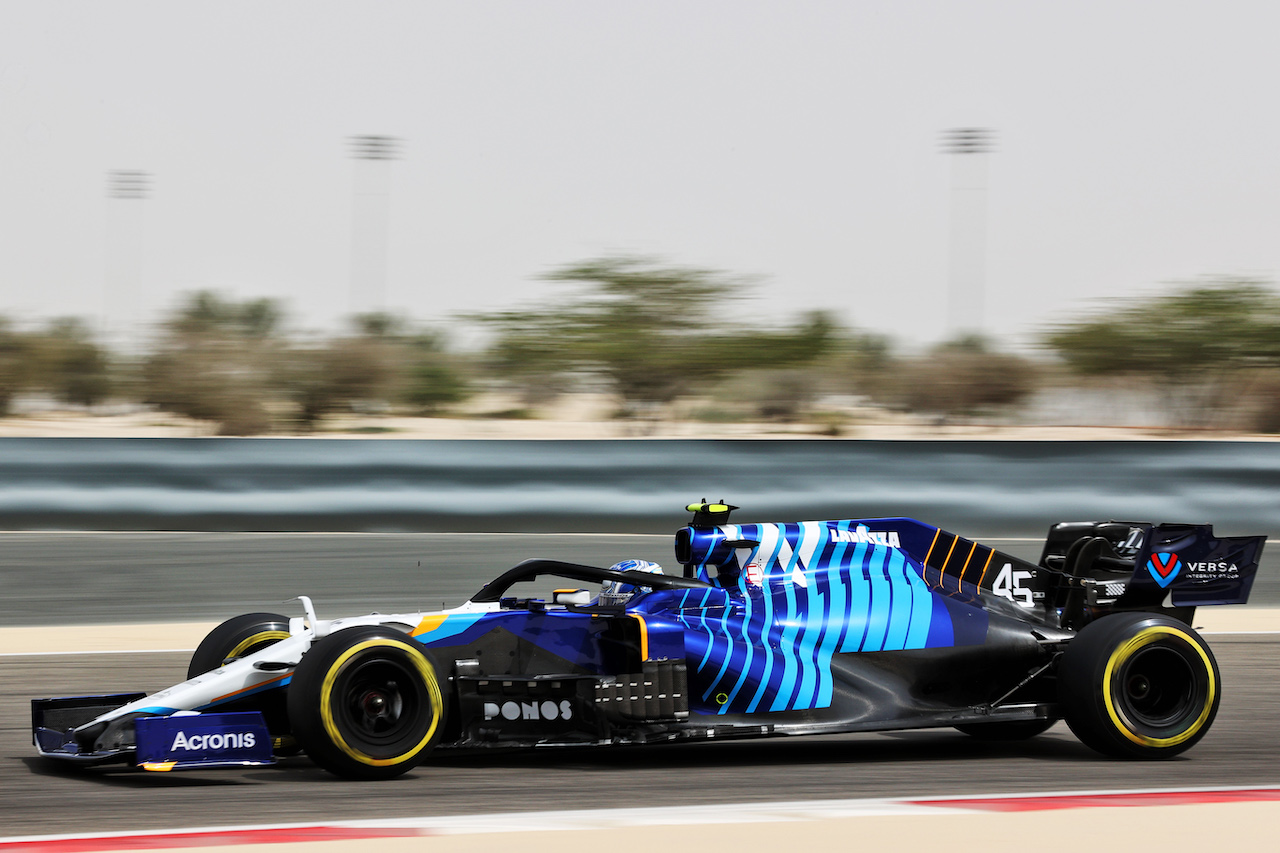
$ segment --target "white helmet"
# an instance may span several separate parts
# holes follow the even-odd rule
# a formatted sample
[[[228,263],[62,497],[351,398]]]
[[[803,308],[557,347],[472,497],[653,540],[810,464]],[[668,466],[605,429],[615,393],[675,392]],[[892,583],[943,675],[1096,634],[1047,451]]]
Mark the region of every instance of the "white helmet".
[[[617,580],[610,579],[603,582],[599,603],[603,605],[617,605],[624,604],[636,593],[645,593],[653,591],[651,587],[637,586]],[[610,569],[619,572],[645,572],[657,574],[663,574],[663,569],[659,564],[645,560],[629,559],[614,564]]]

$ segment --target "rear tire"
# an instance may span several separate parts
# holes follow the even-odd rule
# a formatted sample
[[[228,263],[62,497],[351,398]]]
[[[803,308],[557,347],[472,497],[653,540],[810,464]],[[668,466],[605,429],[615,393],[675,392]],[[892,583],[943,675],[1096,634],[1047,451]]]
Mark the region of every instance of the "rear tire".
[[[403,774],[420,762],[439,739],[444,724],[445,706],[434,664],[423,647],[402,632],[379,626],[363,626],[343,630],[317,641],[301,660],[294,673],[288,693],[288,714],[294,736],[310,757],[323,768],[343,777],[358,779],[387,779]]]
[[[1221,679],[1214,656],[1202,638],[1186,624],[1159,613],[1122,613],[1108,616],[1086,625],[1068,646],[1059,664],[1059,699],[1067,724],[1083,743],[1109,756],[1132,758],[1170,758],[1190,748],[1204,736],[1214,720],[1221,700]]]

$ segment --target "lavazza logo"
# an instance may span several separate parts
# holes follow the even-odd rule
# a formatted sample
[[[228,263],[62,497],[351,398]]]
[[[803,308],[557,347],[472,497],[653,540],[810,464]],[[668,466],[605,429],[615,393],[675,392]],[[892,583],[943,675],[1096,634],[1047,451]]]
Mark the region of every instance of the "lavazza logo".
[[[185,732],[179,730],[170,748],[170,753],[177,750],[194,751],[232,749],[253,749],[256,744],[256,736],[254,732],[232,732],[208,734],[197,734],[188,736]]]
[[[895,548],[901,548],[899,536],[896,531],[871,531],[860,525],[857,529],[853,530],[830,529],[830,541],[838,543],[843,542],[850,543],[880,545]]]

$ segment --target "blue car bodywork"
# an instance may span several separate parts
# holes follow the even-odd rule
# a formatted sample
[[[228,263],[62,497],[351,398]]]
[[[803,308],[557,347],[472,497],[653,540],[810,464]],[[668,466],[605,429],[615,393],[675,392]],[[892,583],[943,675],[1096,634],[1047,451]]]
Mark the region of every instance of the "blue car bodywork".
[[[44,755],[90,763],[123,759],[156,769],[236,762],[232,748],[213,756],[148,754],[141,761],[134,732],[138,718],[169,719],[177,732],[184,714],[258,713],[277,741],[298,730],[337,736],[331,719],[310,727],[298,699],[285,700],[317,643],[334,644],[347,628],[389,627],[409,637],[424,651],[439,692],[417,703],[435,715],[415,754],[395,753],[399,773],[420,760],[428,749],[635,743],[714,737],[821,733],[954,726],[978,735],[1029,736],[1065,717],[1088,744],[1111,754],[1174,755],[1203,736],[1221,699],[1216,664],[1189,625],[1195,606],[1246,602],[1264,537],[1217,538],[1209,525],[1091,522],[1054,525],[1038,565],[908,518],[730,524],[731,506],[703,503],[674,539],[682,576],[629,573],[546,560],[530,560],[496,578],[461,607],[436,613],[362,617],[350,620],[295,619],[281,639],[154,696],[84,697],[33,700],[35,742]],[[618,577],[640,590],[623,604],[603,605],[590,587]],[[547,596],[512,594],[521,584],[549,576],[568,585]],[[366,722],[381,713],[385,697],[375,691],[364,712]],[[328,682],[340,672],[345,653],[334,653]],[[253,763],[265,762],[259,737]],[[240,743],[231,733],[217,743]]]

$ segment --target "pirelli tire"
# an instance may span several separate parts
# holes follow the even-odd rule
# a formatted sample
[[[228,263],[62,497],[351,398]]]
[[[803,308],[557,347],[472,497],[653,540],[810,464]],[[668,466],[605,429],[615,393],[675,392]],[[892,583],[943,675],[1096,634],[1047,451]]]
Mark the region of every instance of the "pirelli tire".
[[[1064,718],[1075,735],[1093,749],[1114,757],[1156,759],[1173,757],[1192,747],[1208,732],[1221,701],[1221,678],[1214,656],[1202,638],[1186,624],[1165,615],[1150,613],[1122,613],[1107,616],[1085,626],[1068,646],[1058,665],[1059,699]]]
[[[297,664],[288,692],[288,714],[294,736],[312,761],[336,775],[354,779],[387,779],[403,774],[418,764],[435,745],[444,727],[446,708],[435,665],[424,648],[403,632],[379,626],[361,626],[340,631],[318,640]]]
[[[199,644],[190,661],[187,674],[188,679],[216,669],[233,660],[253,653],[289,637],[289,618],[280,614],[260,612],[234,617],[218,625]],[[296,754],[299,750],[290,733],[283,697],[279,691],[272,691],[231,709],[256,710],[262,713],[273,738],[273,751],[278,757]]]
[[[289,637],[289,618],[279,614],[262,612],[241,615],[225,621],[212,630],[199,644],[190,661],[187,674],[188,679],[220,667],[232,660],[245,656]]]

